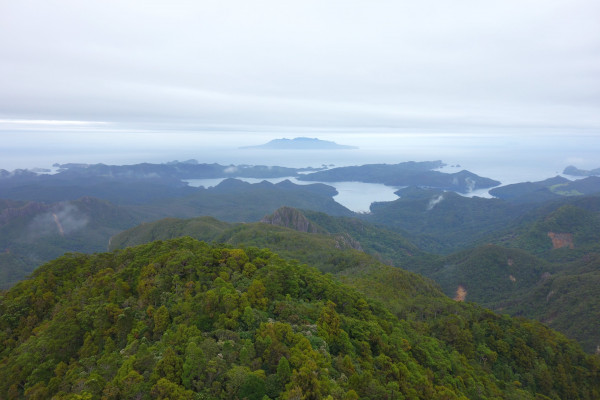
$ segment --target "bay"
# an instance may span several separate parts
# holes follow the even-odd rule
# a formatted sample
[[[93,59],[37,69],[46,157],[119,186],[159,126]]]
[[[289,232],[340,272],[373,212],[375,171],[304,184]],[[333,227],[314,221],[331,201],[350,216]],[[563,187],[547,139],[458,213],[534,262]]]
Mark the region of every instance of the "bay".
[[[399,189],[381,184],[357,182],[316,182],[300,181],[293,177],[283,177],[281,178],[266,179],[244,178],[234,178],[251,183],[258,183],[263,181],[267,181],[275,184],[289,179],[292,183],[303,185],[318,183],[322,183],[333,187],[337,190],[338,194],[333,197],[334,200],[352,211],[359,213],[369,213],[371,203],[378,201],[393,201],[399,197],[393,192]],[[190,186],[207,188],[216,186],[227,178],[218,178],[216,179],[189,179],[185,180]]]

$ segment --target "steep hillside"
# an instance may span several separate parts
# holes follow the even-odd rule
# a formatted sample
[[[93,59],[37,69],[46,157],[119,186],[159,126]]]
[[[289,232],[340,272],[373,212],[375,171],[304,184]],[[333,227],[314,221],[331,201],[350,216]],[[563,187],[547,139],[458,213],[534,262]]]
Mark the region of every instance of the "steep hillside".
[[[422,252],[399,234],[354,218],[334,217],[321,213],[309,211],[302,211],[288,207],[284,207],[263,218],[260,223],[228,224],[206,217],[183,220],[177,219],[167,219],[141,225],[118,234],[111,239],[111,250],[145,243],[159,239],[169,239],[181,236],[190,236],[197,239],[212,242],[267,247],[288,258],[294,258],[329,272],[336,265],[343,265],[349,254],[355,254],[359,257],[365,252],[389,264],[400,266],[417,256],[423,256]]]
[[[595,352],[600,342],[600,293],[600,263],[597,258],[600,253],[600,196],[578,196],[545,203],[538,206],[510,221],[509,227],[480,238],[478,243],[494,243],[495,245],[483,244],[442,258],[438,261],[431,259],[404,264],[404,268],[424,275],[436,281],[450,297],[460,296],[498,311],[537,319],[579,341],[588,352]]]
[[[191,195],[171,199],[171,194],[163,196],[157,193],[170,189],[145,182],[146,189],[157,192],[145,199],[145,191],[135,191],[136,185],[128,187],[140,198],[128,199],[126,205],[118,205],[86,196],[80,199],[47,203],[28,201],[0,200],[0,288],[7,288],[30,273],[35,267],[67,252],[94,252],[106,250],[110,237],[118,232],[135,226],[143,222],[168,217],[195,217],[199,215],[210,215],[230,222],[247,221],[257,221],[281,207],[287,205],[327,212],[333,215],[352,216],[352,212],[334,201],[335,189],[322,184],[296,185],[288,181],[275,184],[265,182],[253,184],[231,179],[223,182],[215,188],[193,190]],[[55,186],[57,193],[68,197],[74,192]],[[88,193],[89,186],[77,186],[76,193]],[[109,182],[110,190],[117,190],[118,186],[114,186]],[[35,186],[36,190],[46,193],[43,188]]]
[[[224,225],[209,217],[202,217],[194,219],[184,220],[168,219],[146,224],[115,235],[111,240],[111,250],[145,243],[159,239],[165,240],[186,235],[199,240],[236,245],[267,247],[288,259],[295,259],[318,268],[323,271],[332,272],[346,268],[349,263],[355,263],[360,259],[362,265],[374,264],[376,260],[368,256],[363,252],[354,248],[356,244],[345,235],[311,234],[283,227],[263,223],[231,224]]]
[[[391,202],[372,203],[371,208],[371,213],[361,217],[368,221],[384,225],[390,229],[410,233],[409,239],[423,250],[436,253],[449,253],[471,245],[483,236],[506,227],[515,219],[527,211],[527,207],[520,207],[498,199],[486,199],[477,197],[469,198],[461,196],[453,192],[445,192],[438,190],[410,187],[398,191],[399,199]]]
[[[552,203],[537,210],[502,234],[497,234],[495,239],[491,240],[502,245],[519,248],[538,255],[550,260],[564,261],[573,260],[591,251],[600,251],[600,197],[585,197],[566,203]]]
[[[539,320],[575,339],[579,341],[587,352],[600,352],[600,254],[592,253],[570,264],[558,273],[546,277],[536,285],[519,296],[509,298],[497,304],[497,308],[514,315],[520,315]]]
[[[529,290],[552,273],[556,267],[521,250],[504,248],[492,245],[486,245],[463,251],[442,258],[438,261],[431,263],[422,263],[416,271],[438,282],[446,294],[451,297],[458,296],[457,292],[461,292],[461,300],[473,301],[484,306],[494,308],[501,301]]]
[[[490,192],[493,196],[515,203],[537,203],[569,197],[576,196],[591,195],[600,193],[600,177],[593,176],[583,179],[572,181],[557,175],[556,177],[536,182],[528,182],[512,184],[492,189]]]
[[[364,251],[376,257],[387,264],[399,266],[417,256],[421,256],[425,254],[401,234],[390,230],[382,226],[372,224],[358,218],[346,217],[336,217],[320,212],[308,210],[299,210],[288,207],[284,207],[263,218],[261,222],[282,226],[304,232],[329,234],[345,239],[355,249]]]
[[[420,282],[418,287],[436,288],[425,280],[407,279],[403,270],[385,268],[358,248],[380,260],[385,259],[381,254],[395,255],[396,265],[435,280],[449,297],[476,302],[492,309],[517,315],[526,315],[545,322],[583,344],[587,352],[594,352],[600,340],[596,311],[600,295],[600,286],[585,283],[586,290],[577,291],[579,275],[589,277],[596,273],[592,262],[586,263],[587,269],[577,268],[572,263],[551,263],[522,250],[486,245],[441,257],[416,252],[412,257],[405,255],[411,248],[404,238],[386,237],[385,230],[381,231],[369,224],[351,219],[330,217],[320,214],[285,208],[266,219],[279,221],[290,228],[261,223],[245,224],[226,224],[206,217],[187,220],[168,219],[142,225],[116,235],[112,241],[111,249],[141,244],[158,239],[168,239],[186,235],[202,240],[248,246],[268,247],[287,259],[309,264],[323,271],[335,273],[346,282],[350,282],[348,275],[366,293],[386,304],[388,308],[399,312],[394,302],[398,293],[409,293],[406,282]],[[552,289],[547,289],[556,278],[558,282],[570,282],[573,288],[567,291],[572,302],[587,306],[570,307],[558,300],[569,286],[565,283],[553,300],[565,307],[556,307],[545,298]],[[310,230],[308,222],[314,229],[324,233],[309,233],[303,231]],[[573,275],[565,276],[560,274],[568,270]],[[559,321],[570,321],[570,326]],[[527,302],[520,300],[529,295]],[[420,300],[414,299],[417,308]],[[415,291],[411,296],[419,296]]]
[[[141,222],[142,218],[133,210],[113,205],[108,202],[84,196],[80,200],[48,204],[33,202],[11,202],[0,211],[0,289],[9,287],[23,278],[41,264],[59,256],[68,251],[89,252],[106,251],[109,237],[118,232]]]
[[[313,222],[310,221],[302,211],[291,207],[282,207],[276,210],[273,214],[263,217],[260,222],[273,225],[281,226],[303,232],[312,233],[328,233],[322,228]]]
[[[323,213],[314,211],[307,210],[302,212],[313,223],[317,224],[331,234],[347,234],[359,242],[364,250],[384,262],[391,265],[402,266],[409,262],[414,258],[425,256],[424,252],[413,243],[406,238],[410,235],[407,232],[391,230],[379,224],[373,224],[357,218],[343,217],[333,217]]]
[[[560,261],[550,262],[522,250],[501,247],[494,245],[485,245],[472,249],[466,250],[435,260],[420,261],[406,265],[409,270],[420,273],[436,281],[448,296],[462,300],[472,301],[500,312],[516,316],[525,316],[539,320],[553,328],[580,342],[586,351],[594,353],[600,345],[600,256],[596,253],[587,253],[574,261]],[[555,250],[563,252],[562,258],[566,259],[570,248]]]
[[[22,282],[0,297],[0,398],[117,398],[164,399],[233,398],[380,399],[399,398],[446,399],[485,398],[489,399],[598,398],[600,394],[600,364],[596,357],[586,356],[577,345],[537,323],[503,317],[441,297],[435,305],[422,304],[420,312],[407,313],[410,319],[399,319],[381,305],[312,268],[286,262],[267,250],[213,247],[186,237],[176,240],[153,243],[108,254],[64,256],[38,269],[30,279]]]

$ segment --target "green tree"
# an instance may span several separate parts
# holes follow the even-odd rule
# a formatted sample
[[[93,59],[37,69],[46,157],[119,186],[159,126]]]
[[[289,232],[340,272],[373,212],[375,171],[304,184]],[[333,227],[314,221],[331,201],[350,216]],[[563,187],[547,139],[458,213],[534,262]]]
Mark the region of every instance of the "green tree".
[[[203,386],[202,376],[206,361],[204,353],[201,348],[197,345],[195,341],[190,341],[186,347],[185,358],[182,368],[182,380],[183,386],[187,389],[191,389],[197,391],[199,391]]]
[[[181,378],[183,370],[183,362],[179,356],[175,352],[172,348],[168,347],[163,353],[162,358],[158,362],[155,368],[154,372],[158,378],[164,378],[174,383],[179,384],[181,383]]]

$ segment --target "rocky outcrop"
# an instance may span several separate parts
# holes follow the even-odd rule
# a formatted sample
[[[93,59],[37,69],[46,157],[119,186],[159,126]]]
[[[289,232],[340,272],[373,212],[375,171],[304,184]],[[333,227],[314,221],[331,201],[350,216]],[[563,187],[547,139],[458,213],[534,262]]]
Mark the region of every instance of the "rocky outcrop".
[[[467,290],[461,285],[460,284],[457,288],[455,297],[453,299],[456,301],[460,302],[464,302],[466,299],[467,294]]]
[[[361,251],[364,251],[361,246],[360,242],[356,240],[346,233],[342,233],[344,234],[337,235],[335,236],[336,244],[336,248],[341,249],[345,249],[349,248]]]
[[[272,214],[263,218],[260,222],[284,227],[307,233],[318,233],[332,236],[335,241],[335,247],[338,249],[353,249],[363,251],[361,243],[346,233],[331,234],[317,225],[307,219],[305,215],[300,211],[294,208],[288,207],[281,207]]]
[[[570,249],[574,249],[573,235],[569,233],[560,233],[548,232],[548,236],[552,241],[553,249],[556,249],[566,247]]]
[[[316,225],[311,222],[297,209],[289,207],[281,207],[272,214],[263,218],[260,222],[285,227],[303,232],[312,233],[323,233],[323,231]]]

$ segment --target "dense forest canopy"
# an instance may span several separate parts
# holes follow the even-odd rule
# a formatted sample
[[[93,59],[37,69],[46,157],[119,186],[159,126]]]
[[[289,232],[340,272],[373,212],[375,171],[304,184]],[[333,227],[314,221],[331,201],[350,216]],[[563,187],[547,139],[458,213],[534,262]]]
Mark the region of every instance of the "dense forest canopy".
[[[150,398],[163,399],[228,398],[387,399],[391,398],[456,399],[596,398],[600,395],[599,358],[586,355],[577,345],[540,324],[497,315],[478,307],[457,303],[441,296],[437,300],[404,307],[402,318],[347,284],[342,284],[313,268],[284,260],[269,251],[256,248],[239,249],[210,245],[188,238],[153,243],[97,255],[69,254],[41,267],[29,278],[2,295],[0,302],[1,320],[0,389],[3,398]],[[360,276],[356,281],[350,275],[348,284],[360,288]]]

